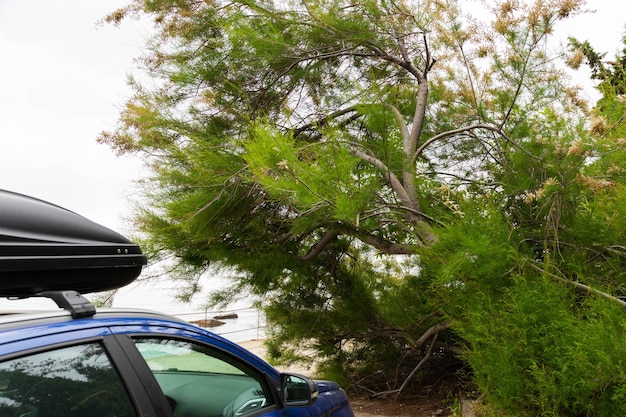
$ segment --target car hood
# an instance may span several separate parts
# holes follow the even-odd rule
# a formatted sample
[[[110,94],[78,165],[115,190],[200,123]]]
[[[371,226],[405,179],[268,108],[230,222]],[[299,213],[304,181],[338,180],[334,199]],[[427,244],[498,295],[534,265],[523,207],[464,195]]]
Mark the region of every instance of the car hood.
[[[340,387],[336,382],[323,380],[316,380],[314,381],[317,386],[320,393],[340,389]]]

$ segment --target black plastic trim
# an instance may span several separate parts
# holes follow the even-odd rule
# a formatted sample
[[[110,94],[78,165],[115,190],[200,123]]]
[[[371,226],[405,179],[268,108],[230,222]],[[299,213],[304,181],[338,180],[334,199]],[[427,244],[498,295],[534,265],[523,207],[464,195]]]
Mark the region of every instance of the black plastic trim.
[[[91,317],[96,313],[95,306],[88,300],[79,293],[75,291],[44,291],[35,295],[52,299],[57,305],[59,307],[69,311],[74,319],[78,318]]]
[[[124,355],[124,360],[127,365],[124,369],[130,370],[124,373],[130,377],[125,382],[136,389],[138,385],[146,394],[146,400],[150,403],[157,415],[161,417],[175,417],[167,400],[154,376],[129,335],[112,334],[109,338],[114,339],[119,349],[119,353],[115,356]],[[132,371],[132,379],[130,376]]]
[[[161,416],[154,408],[138,377],[133,371],[132,365],[125,354],[123,347],[119,345],[114,335],[108,335],[103,338],[102,343],[127,390],[130,398],[134,405],[139,417],[152,417]]]

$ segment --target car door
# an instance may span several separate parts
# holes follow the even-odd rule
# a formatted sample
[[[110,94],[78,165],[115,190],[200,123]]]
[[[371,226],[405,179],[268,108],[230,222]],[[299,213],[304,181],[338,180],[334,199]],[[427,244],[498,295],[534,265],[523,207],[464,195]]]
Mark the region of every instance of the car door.
[[[295,375],[280,375],[267,364],[245,351],[223,340],[216,340],[186,328],[151,325],[142,321],[99,325],[91,320],[13,329],[2,333],[0,340],[0,417],[262,417],[327,415],[328,406],[319,407],[319,402],[312,408],[318,389],[312,381]]]
[[[266,375],[239,357],[205,342],[188,338],[156,334],[118,335],[118,341],[123,345],[142,380],[147,382],[152,377],[158,386],[158,390],[164,395],[175,417],[235,417],[278,416],[279,404],[276,388]],[[131,346],[136,351],[131,354]]]
[[[129,372],[130,364],[116,340],[110,336],[94,334],[103,330],[63,332],[53,335],[41,336],[4,344],[0,353],[0,416],[5,417],[156,417],[160,415],[151,399],[147,395],[142,383],[134,372]]]

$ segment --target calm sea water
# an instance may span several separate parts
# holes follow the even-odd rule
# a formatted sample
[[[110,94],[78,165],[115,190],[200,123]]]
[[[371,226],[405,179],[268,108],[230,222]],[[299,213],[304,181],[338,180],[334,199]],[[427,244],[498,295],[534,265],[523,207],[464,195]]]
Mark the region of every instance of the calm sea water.
[[[119,290],[113,302],[113,307],[137,308],[157,311],[178,317],[189,322],[198,320],[207,319],[220,315],[236,313],[238,318],[219,320],[226,324],[216,327],[208,328],[213,332],[219,334],[232,341],[239,342],[262,339],[265,335],[264,331],[265,321],[263,315],[256,309],[252,307],[252,301],[243,300],[233,304],[222,310],[209,310],[203,307],[203,298],[207,294],[200,294],[189,303],[182,303],[174,297],[175,292],[174,283],[166,280],[158,282],[135,282]],[[0,297],[0,310],[47,309],[56,308],[55,304],[50,300],[41,298],[32,298],[24,300],[8,300]],[[214,285],[220,285],[218,280]],[[91,298],[88,293],[85,298]]]

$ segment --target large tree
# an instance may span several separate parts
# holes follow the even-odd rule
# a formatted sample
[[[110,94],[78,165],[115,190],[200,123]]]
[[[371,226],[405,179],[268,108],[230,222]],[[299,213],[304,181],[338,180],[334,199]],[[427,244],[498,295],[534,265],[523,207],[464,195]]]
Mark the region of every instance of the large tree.
[[[371,375],[366,381],[403,381],[405,376],[393,372],[433,355],[435,342],[457,353],[462,346],[479,384],[501,408],[527,408],[532,394],[507,404],[508,394],[487,365],[495,357],[499,340],[513,341],[538,323],[518,321],[528,314],[540,321],[570,320],[575,329],[588,304],[576,301],[575,288],[599,287],[596,292],[617,303],[609,294],[621,295],[625,206],[612,204],[623,196],[621,177],[606,179],[599,163],[605,157],[587,126],[585,105],[555,62],[558,57],[546,42],[558,21],[580,12],[580,0],[492,1],[479,14],[483,20],[467,15],[457,1],[385,1],[135,0],[106,19],[117,24],[129,16],[150,16],[156,30],[142,59],[150,82],[132,82],[136,94],[125,104],[118,127],[99,138],[120,153],[143,153],[153,175],[142,183],[145,195],[135,218],[147,237],[145,247],[155,260],[167,259],[187,295],[197,289],[197,277],[220,270],[231,277],[232,287],[216,292],[214,301],[227,301],[244,292],[259,295],[272,328],[271,353],[288,358],[287,345],[310,348],[328,364],[339,364],[348,379]],[[535,346],[524,363],[502,356],[520,370],[519,384],[531,387],[545,375],[527,372],[545,352]],[[528,311],[529,305],[544,306],[556,297],[560,309],[551,316]],[[522,298],[535,288],[538,300]],[[615,160],[615,173],[624,165]]]

